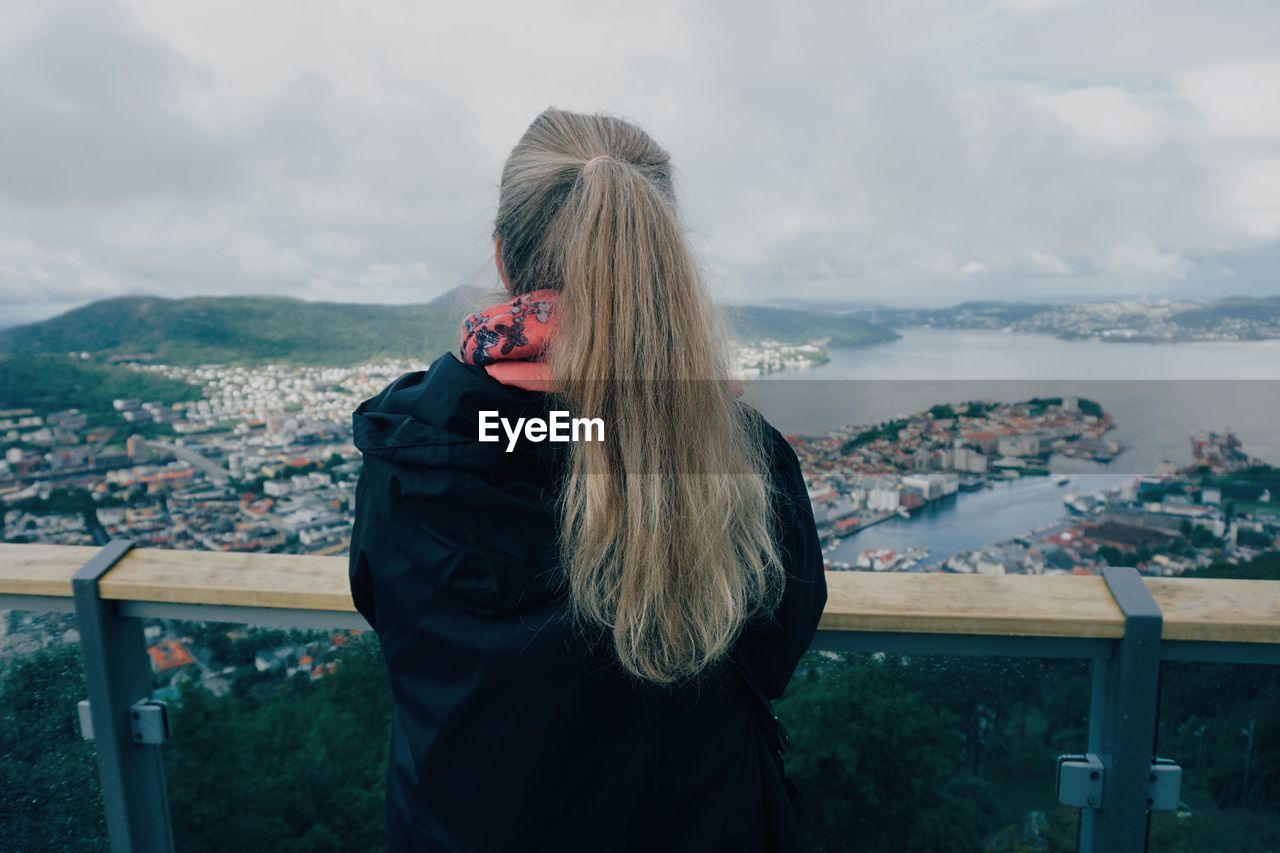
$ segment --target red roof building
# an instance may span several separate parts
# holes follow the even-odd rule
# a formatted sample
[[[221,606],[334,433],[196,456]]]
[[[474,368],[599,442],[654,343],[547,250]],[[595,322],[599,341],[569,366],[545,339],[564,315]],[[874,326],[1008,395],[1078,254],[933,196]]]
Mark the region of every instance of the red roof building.
[[[196,663],[195,658],[187,648],[180,642],[175,639],[158,643],[149,647],[148,651],[153,671],[158,672],[165,672]]]

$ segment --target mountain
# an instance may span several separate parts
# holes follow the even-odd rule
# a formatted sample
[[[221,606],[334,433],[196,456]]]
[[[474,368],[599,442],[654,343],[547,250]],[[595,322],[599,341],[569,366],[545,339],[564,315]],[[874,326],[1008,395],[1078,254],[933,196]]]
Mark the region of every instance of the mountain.
[[[895,328],[918,326],[957,329],[1001,329],[1027,333],[1051,334],[1064,339],[1092,339],[1123,342],[1166,342],[1220,340],[1242,341],[1280,338],[1280,297],[1229,297],[1212,302],[1127,300],[1089,301],[1061,304],[1002,302],[967,302],[946,308],[928,309],[879,308],[859,311],[851,316]]]
[[[285,361],[321,365],[350,364],[390,357],[427,359],[456,346],[459,318],[481,298],[476,290],[457,288],[426,304],[400,305],[312,302],[282,297],[194,297],[190,298],[126,297],[96,302],[41,322],[0,331],[0,353],[39,352],[55,353],[84,352],[106,358],[137,358],[173,364]]]
[[[916,326],[923,325],[949,327],[978,328],[1001,327],[1031,320],[1054,310],[1055,306],[1049,304],[995,301],[970,301],[943,308],[907,308],[881,307],[858,310],[854,315],[893,327]]]
[[[824,338],[829,339],[828,345],[836,348],[868,345],[896,339],[898,335],[889,328],[845,315],[822,313],[784,308],[751,305],[747,306],[726,306],[725,311],[730,324],[743,339],[750,341],[772,340],[791,343],[806,342]]]
[[[1273,324],[1280,323],[1280,295],[1262,298],[1234,297],[1220,300],[1174,314],[1172,320],[1189,329],[1213,329],[1225,323],[1262,323]]]
[[[457,288],[426,304],[400,305],[313,302],[281,297],[195,297],[189,298],[129,297],[99,301],[44,321],[0,331],[0,353],[86,353],[106,359],[140,359],[172,364],[291,362],[321,365],[353,364],[383,358],[410,358],[426,361],[457,346],[461,317],[487,303],[486,294],[476,288]],[[859,320],[803,311],[751,306],[727,308],[731,320],[749,340],[773,339],[792,343],[830,337],[832,346],[848,346],[891,340],[895,333]]]

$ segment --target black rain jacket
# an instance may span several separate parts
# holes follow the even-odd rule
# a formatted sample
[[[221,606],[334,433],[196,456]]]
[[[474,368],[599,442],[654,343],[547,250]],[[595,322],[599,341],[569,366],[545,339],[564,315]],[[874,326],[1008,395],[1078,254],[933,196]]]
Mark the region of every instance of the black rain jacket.
[[[405,374],[354,413],[354,442],[364,455],[350,551],[350,580],[355,605],[379,635],[395,698],[387,794],[391,849],[423,851],[745,851],[800,849],[799,827],[741,677],[728,663],[715,667],[696,684],[673,688],[638,683],[624,673],[607,645],[574,630],[557,576],[557,488],[567,445],[521,441],[514,451],[478,440],[478,411],[497,410],[506,418],[546,416],[552,397],[507,386],[447,354],[425,371]],[[796,455],[777,431],[769,427],[776,498],[776,532],[788,573],[783,601],[775,613],[748,623],[738,646],[767,695],[779,697],[813,636],[827,596],[819,542]]]

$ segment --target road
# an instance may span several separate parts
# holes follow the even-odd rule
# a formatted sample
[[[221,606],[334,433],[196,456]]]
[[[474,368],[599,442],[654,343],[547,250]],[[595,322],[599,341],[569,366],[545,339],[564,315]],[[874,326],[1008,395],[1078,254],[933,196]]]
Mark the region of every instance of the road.
[[[226,485],[229,480],[229,475],[226,469],[210,460],[191,448],[157,440],[143,440],[144,446],[157,452],[171,455],[180,460],[185,461],[201,470],[217,485]]]

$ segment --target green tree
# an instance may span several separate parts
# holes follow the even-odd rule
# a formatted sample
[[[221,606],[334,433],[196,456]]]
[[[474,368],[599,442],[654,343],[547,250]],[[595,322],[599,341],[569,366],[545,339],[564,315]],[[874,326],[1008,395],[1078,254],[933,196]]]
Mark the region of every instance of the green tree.
[[[375,851],[386,847],[383,790],[390,719],[390,690],[375,636],[367,633],[342,654],[337,671],[316,681],[301,673],[269,691],[236,691],[217,698],[195,685],[186,687],[174,709],[174,738],[164,747],[175,838],[182,851],[265,849],[287,851]]]

